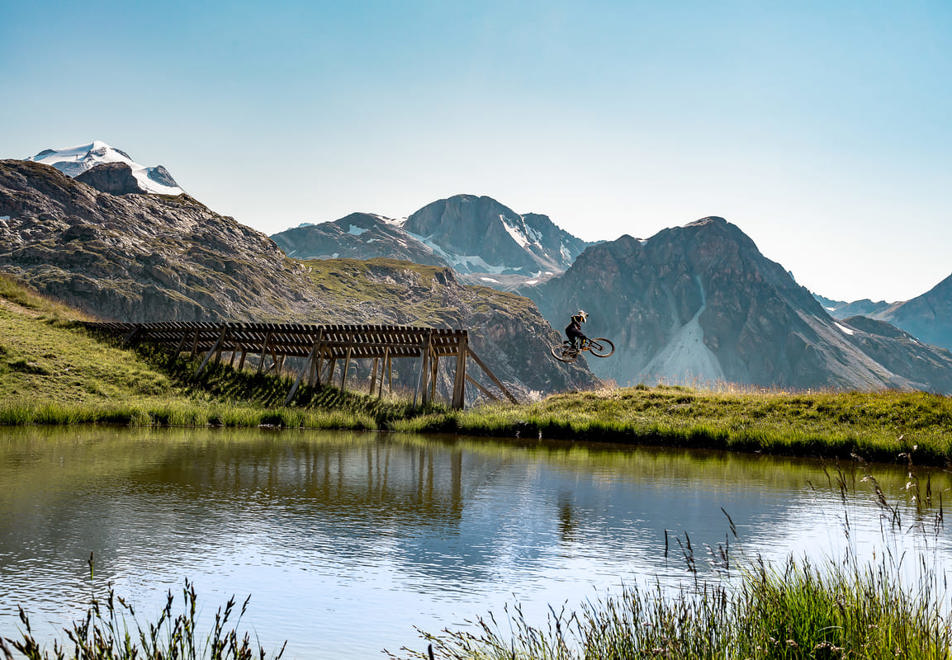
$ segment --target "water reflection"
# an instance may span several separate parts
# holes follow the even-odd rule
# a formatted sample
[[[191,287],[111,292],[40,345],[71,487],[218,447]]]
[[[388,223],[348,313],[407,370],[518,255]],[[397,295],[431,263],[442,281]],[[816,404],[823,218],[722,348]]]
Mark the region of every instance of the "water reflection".
[[[273,647],[289,638],[289,657],[364,657],[414,641],[413,624],[430,630],[457,624],[518,597],[530,613],[543,613],[546,603],[579,602],[599,589],[646,577],[673,585],[686,577],[682,560],[664,554],[666,529],[673,536],[687,531],[697,549],[724,543],[730,529],[723,507],[737,524],[741,550],[780,558],[791,552],[826,553],[843,546],[842,519],[845,506],[850,512],[853,539],[871,544],[879,537],[880,514],[860,466],[833,467],[814,462],[708,452],[670,451],[561,443],[525,443],[365,434],[199,430],[21,429],[0,434],[0,634],[13,634],[17,602],[23,604],[48,632],[79,614],[93,589],[110,581],[147,611],[160,605],[164,589],[178,589],[185,577],[193,578],[209,609],[233,593],[254,595],[248,620]],[[908,504],[906,470],[879,467],[875,473],[887,496]],[[951,486],[946,472],[928,472],[930,491],[937,496]],[[843,501],[833,480],[844,479],[857,494]],[[96,558],[96,582],[91,586],[85,561],[93,551]],[[939,550],[949,553],[944,535]]]

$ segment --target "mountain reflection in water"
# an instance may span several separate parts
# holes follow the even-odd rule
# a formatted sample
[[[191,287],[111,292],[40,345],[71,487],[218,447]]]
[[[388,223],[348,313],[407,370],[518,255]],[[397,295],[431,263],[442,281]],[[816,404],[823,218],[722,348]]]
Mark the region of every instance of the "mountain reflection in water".
[[[782,558],[791,552],[823,555],[843,546],[842,513],[848,507],[854,540],[872,544],[879,538],[879,514],[859,466],[847,464],[841,477],[859,494],[843,503],[833,483],[837,468],[814,462],[711,452],[372,434],[206,430],[81,429],[3,429],[0,445],[0,634],[11,637],[17,629],[16,604],[22,604],[47,637],[83,611],[92,591],[111,582],[145,614],[159,609],[167,589],[178,591],[186,577],[195,580],[206,621],[230,594],[253,595],[246,620],[269,649],[288,639],[288,657],[375,657],[383,647],[417,646],[413,624],[435,632],[519,599],[530,616],[544,617],[546,605],[575,604],[621,584],[650,579],[672,587],[689,578],[678,551],[665,556],[665,530],[673,538],[687,531],[699,556],[729,539],[726,510],[738,527],[739,540],[729,536],[730,545],[746,554]],[[876,467],[877,479],[891,498],[907,498],[905,469]],[[949,490],[947,474],[927,472],[933,493]],[[94,552],[95,574],[91,585],[86,560]]]

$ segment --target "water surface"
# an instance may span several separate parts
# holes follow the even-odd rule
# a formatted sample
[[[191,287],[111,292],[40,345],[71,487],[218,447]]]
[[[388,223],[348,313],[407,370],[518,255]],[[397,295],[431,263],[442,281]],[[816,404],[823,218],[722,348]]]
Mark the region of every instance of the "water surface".
[[[0,634],[11,636],[17,631],[16,605],[29,611],[36,631],[47,638],[83,612],[92,594],[111,582],[147,619],[187,577],[195,582],[206,621],[231,594],[253,596],[245,622],[269,649],[289,640],[286,657],[381,657],[382,648],[421,647],[412,626],[435,632],[519,600],[530,617],[540,621],[549,605],[576,604],[625,583],[656,581],[669,588],[692,579],[675,538],[688,533],[703,577],[713,577],[705,549],[730,542],[734,553],[779,560],[791,553],[820,557],[843,551],[845,510],[849,512],[850,542],[863,554],[881,546],[882,513],[860,466],[712,452],[666,451],[641,448],[372,434],[209,430],[37,429],[0,430]],[[917,527],[907,469],[879,466],[872,472],[905,517],[904,529]],[[951,486],[944,471],[917,471],[922,499],[927,480],[934,504]],[[926,549],[952,559],[948,535],[942,530]],[[899,543],[924,548],[929,535],[906,531]],[[87,561],[92,552],[96,567],[91,581]],[[737,526],[735,539],[722,507]],[[919,526],[928,526],[931,511],[924,512]]]

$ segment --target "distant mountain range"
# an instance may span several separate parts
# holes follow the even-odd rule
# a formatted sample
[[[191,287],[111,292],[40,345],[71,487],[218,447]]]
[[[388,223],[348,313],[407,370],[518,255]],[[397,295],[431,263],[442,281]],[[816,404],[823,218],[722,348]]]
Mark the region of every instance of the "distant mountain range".
[[[473,328],[475,344],[507,384],[525,394],[593,385],[596,381],[583,362],[567,367],[546,354],[573,312],[582,307],[591,313],[588,334],[612,337],[618,349],[611,359],[589,361],[596,374],[623,384],[641,382],[725,382],[792,388],[912,388],[952,393],[952,310],[952,276],[918,298],[903,302],[837,301],[810,294],[780,265],[766,258],[740,229],[722,218],[710,217],[642,239],[629,236],[593,245],[573,236],[539,213],[519,214],[488,196],[457,195],[428,204],[405,219],[358,212],[328,223],[301,226],[267,237],[211,211],[188,195],[164,196],[176,184],[169,175],[164,189],[146,190],[157,169],[138,166],[123,152],[98,142],[72,149],[41,152],[31,161],[0,161],[0,268],[23,278],[44,292],[104,317],[126,319],[239,319],[431,324]]]
[[[504,290],[526,282],[535,283],[562,272],[571,265],[580,253],[590,244],[559,228],[545,215],[530,213],[522,215],[490,198],[471,195],[456,195],[429,204],[406,218],[398,220],[375,214],[355,213],[331,222],[302,226],[272,235],[272,239],[291,257],[306,259],[322,259],[342,257],[369,258],[380,256],[394,256],[425,264],[450,266],[470,282],[488,284]]]

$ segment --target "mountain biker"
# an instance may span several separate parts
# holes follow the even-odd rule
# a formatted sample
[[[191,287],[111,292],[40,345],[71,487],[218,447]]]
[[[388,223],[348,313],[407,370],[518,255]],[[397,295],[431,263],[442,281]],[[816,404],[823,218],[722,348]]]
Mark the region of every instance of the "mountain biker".
[[[581,331],[581,324],[586,322],[588,314],[583,310],[579,310],[576,314],[572,316],[570,324],[565,328],[565,332],[570,342],[573,349],[578,349],[581,340],[588,340],[587,336]]]

